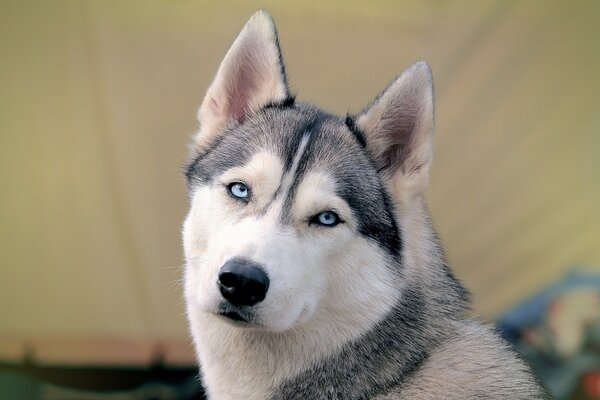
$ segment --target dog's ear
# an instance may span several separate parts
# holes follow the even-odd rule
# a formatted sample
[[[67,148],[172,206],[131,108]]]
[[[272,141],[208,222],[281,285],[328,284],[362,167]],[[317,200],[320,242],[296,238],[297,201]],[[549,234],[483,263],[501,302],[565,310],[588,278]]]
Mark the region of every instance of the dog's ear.
[[[418,62],[409,68],[390,84],[356,119],[356,125],[366,136],[367,147],[375,162],[377,168],[384,179],[395,193],[403,197],[421,194],[426,190],[432,160],[434,121],[433,91],[431,71],[426,62]]]
[[[201,147],[208,142],[230,124],[242,121],[251,113],[270,103],[281,102],[290,97],[275,26],[271,17],[266,11],[259,11],[250,18],[228,51],[219,68],[215,78],[208,90],[198,112],[198,117],[200,124],[200,130],[196,138],[196,143]]]

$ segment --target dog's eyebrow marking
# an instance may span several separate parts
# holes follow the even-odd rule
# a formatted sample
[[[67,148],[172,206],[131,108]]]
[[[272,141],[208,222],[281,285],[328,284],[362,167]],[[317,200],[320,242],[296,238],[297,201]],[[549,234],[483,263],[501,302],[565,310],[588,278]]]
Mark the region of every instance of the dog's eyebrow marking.
[[[286,198],[293,184],[295,176],[299,166],[301,158],[305,151],[311,135],[311,131],[306,131],[303,135],[300,142],[293,160],[292,164],[290,168],[287,172],[282,179],[278,193],[281,198]]]
[[[281,179],[280,183],[272,198],[260,213],[262,215],[275,212],[278,210],[283,209],[285,201],[294,184],[294,180],[303,155],[307,147],[311,134],[307,129],[301,138],[292,160],[290,168],[284,174]]]

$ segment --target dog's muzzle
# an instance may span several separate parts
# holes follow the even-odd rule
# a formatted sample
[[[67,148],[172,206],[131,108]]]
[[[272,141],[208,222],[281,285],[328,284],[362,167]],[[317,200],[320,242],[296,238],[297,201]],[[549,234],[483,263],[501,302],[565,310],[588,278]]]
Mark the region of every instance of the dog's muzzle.
[[[221,295],[234,306],[252,306],[264,300],[266,296],[269,286],[269,278],[260,266],[247,260],[239,258],[235,258],[226,262],[222,267],[219,273],[218,280],[218,284]]]

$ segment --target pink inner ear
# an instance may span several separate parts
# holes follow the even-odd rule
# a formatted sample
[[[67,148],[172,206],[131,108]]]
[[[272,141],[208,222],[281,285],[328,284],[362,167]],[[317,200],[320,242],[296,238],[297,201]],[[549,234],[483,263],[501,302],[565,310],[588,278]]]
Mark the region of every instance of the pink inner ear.
[[[266,82],[259,82],[266,77],[262,74],[262,70],[265,66],[264,61],[260,59],[260,53],[255,46],[249,46],[241,48],[238,54],[238,63],[228,89],[228,99],[230,107],[230,117],[241,123],[246,117],[252,106],[253,98],[257,95],[260,90],[260,85]]]
[[[412,104],[395,104],[391,103],[389,108],[384,114],[380,123],[379,131],[378,135],[382,136],[382,141],[387,144],[378,157],[379,168],[382,170],[388,170],[393,171],[399,168],[404,172],[410,172],[411,168],[409,160],[414,150],[416,120],[419,114],[419,106]]]
[[[217,102],[214,98],[211,98],[209,102],[209,105],[212,115],[217,118],[221,116],[221,110],[218,103]]]
[[[248,118],[249,114],[254,112],[276,97],[280,96],[280,85],[285,85],[284,77],[280,74],[283,67],[279,65],[278,52],[275,36],[271,36],[274,32],[269,33],[264,27],[251,26],[244,29],[227,54],[220,67],[215,80],[209,90],[210,97],[206,103],[207,119],[215,118],[215,126],[220,125],[224,126],[232,122],[241,122]]]
[[[244,93],[240,92],[232,95],[231,102],[231,118],[241,123],[245,118],[248,110],[247,99],[244,95]],[[242,90],[241,88],[238,90]]]
[[[223,118],[233,120],[240,122],[244,120],[249,108],[247,103],[248,103],[246,96],[247,91],[252,90],[247,87],[239,86],[234,88],[234,90],[229,92],[224,99],[217,99],[213,97],[210,98],[209,105],[210,111],[213,117],[219,119]]]

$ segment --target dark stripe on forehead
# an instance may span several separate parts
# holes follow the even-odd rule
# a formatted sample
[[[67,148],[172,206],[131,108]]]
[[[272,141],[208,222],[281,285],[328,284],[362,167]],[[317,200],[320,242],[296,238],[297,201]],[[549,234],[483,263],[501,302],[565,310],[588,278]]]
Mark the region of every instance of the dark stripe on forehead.
[[[295,126],[292,132],[281,132],[287,140],[281,140],[280,150],[284,163],[284,170],[281,182],[272,197],[259,213],[261,215],[266,214],[279,197],[286,194],[286,199],[283,203],[287,204],[287,199],[296,185],[297,172],[305,162],[305,154],[314,132],[318,131],[318,122],[316,118],[312,117],[302,121],[303,123]],[[301,149],[302,143],[305,139],[307,141],[300,157],[300,158],[290,185],[284,188],[283,183],[293,167],[294,161]],[[279,217],[283,221],[289,221],[289,209],[283,207]],[[282,193],[284,189],[288,193]],[[282,217],[286,214],[286,218]]]
[[[283,223],[289,222],[291,218],[291,211],[293,203],[297,190],[299,184],[305,175],[307,170],[308,164],[314,149],[315,143],[317,143],[321,134],[320,129],[321,121],[319,119],[315,118],[311,123],[307,125],[303,135],[304,138],[308,135],[308,140],[302,153],[295,171],[281,211],[280,221]]]
[[[317,119],[313,117],[302,121],[303,123],[299,124],[294,128],[294,132],[284,132],[292,138],[282,150],[285,162],[284,171],[288,172],[292,166],[293,160],[297,153],[303,139],[307,134],[311,134],[319,129],[319,124]]]

